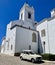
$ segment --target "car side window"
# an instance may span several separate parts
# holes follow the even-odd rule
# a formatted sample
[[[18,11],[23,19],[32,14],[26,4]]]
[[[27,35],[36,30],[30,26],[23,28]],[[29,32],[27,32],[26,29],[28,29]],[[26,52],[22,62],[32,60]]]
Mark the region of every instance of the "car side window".
[[[29,54],[27,51],[26,54]]]

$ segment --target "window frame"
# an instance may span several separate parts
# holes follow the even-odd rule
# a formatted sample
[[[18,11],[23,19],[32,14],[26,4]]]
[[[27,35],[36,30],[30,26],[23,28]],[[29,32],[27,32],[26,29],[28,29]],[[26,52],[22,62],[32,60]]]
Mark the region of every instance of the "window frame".
[[[42,31],[41,29],[41,36],[44,37],[46,36],[46,32],[44,28]]]
[[[37,41],[36,38],[36,33],[32,33],[32,42],[36,42]]]

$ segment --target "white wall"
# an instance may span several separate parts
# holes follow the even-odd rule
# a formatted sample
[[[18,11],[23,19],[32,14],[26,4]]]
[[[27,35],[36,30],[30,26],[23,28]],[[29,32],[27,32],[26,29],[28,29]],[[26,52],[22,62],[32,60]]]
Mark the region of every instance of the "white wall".
[[[37,31],[39,31],[39,41],[38,39],[39,43],[40,51],[42,53],[44,53],[44,47],[43,43],[45,40],[45,53],[49,53],[49,49],[48,38],[48,31],[47,20],[44,21],[38,25],[37,26]],[[45,30],[46,36],[42,37],[41,34],[41,32],[44,28]]]
[[[47,20],[41,23],[37,26],[37,29],[39,32],[40,37],[39,40],[40,41],[39,44],[42,45],[42,49],[43,47],[43,41],[47,42],[45,44],[45,53],[48,53],[55,54],[55,31],[54,33],[55,29],[55,18],[52,19],[48,20]],[[43,30],[44,28],[46,32],[46,36],[44,37],[41,36],[41,30]]]
[[[49,43],[50,49],[50,53],[55,54],[55,18],[53,19],[48,21],[48,26],[49,38]]]
[[[30,30],[19,27],[16,27],[16,41],[15,50],[16,54],[17,52],[21,52],[22,50],[29,49],[29,45],[31,45],[31,49],[35,51],[36,52],[38,52],[38,33],[35,31]],[[32,42],[32,33],[35,32],[37,36],[37,42],[36,43]]]
[[[34,9],[30,7],[26,7],[25,10],[25,20],[28,21],[33,22],[34,20]],[[28,19],[28,12],[32,13],[31,14],[31,19]]]
[[[11,27],[15,25],[21,25],[28,28],[30,27],[31,29],[35,29],[36,30],[35,24],[34,26],[35,20],[33,23],[29,21],[17,20],[15,21],[13,21],[11,25]]]
[[[14,54],[15,52],[15,45],[16,33],[16,28],[10,29],[10,25],[11,24],[7,25],[6,37],[6,41],[5,46],[6,44],[5,53],[6,54]],[[9,43],[9,50],[7,50],[7,47]],[[13,49],[11,51],[11,45],[13,45]],[[7,41],[8,41],[8,42],[7,43]]]
[[[19,16],[20,14],[19,18],[21,21],[21,14],[23,14],[22,19],[23,21],[25,18],[25,7],[21,12],[20,10]]]

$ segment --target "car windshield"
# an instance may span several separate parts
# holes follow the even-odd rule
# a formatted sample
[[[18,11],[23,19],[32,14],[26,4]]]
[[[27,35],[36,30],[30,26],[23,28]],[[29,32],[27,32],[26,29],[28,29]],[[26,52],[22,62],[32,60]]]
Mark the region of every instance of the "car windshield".
[[[33,52],[29,52],[29,54],[36,54]]]

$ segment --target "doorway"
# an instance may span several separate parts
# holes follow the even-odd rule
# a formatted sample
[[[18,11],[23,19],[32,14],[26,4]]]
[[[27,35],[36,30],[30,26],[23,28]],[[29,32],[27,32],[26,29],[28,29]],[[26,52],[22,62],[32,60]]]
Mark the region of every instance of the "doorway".
[[[29,50],[31,50],[31,45],[29,45]]]

